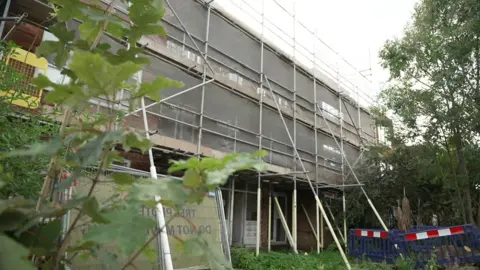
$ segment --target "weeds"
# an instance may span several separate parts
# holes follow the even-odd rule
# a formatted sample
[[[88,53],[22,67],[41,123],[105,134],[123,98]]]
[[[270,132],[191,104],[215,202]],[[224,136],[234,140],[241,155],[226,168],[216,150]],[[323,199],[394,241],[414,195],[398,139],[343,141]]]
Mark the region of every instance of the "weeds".
[[[264,270],[268,269],[283,270],[342,270],[346,268],[340,254],[336,251],[328,249],[320,254],[312,253],[298,254],[278,252],[262,253],[257,257],[251,250],[245,248],[234,248],[232,251],[232,264],[235,269],[248,270]],[[398,259],[394,264],[380,263],[372,262],[368,260],[356,260],[352,258],[350,262],[353,270],[412,270],[414,269],[412,260],[406,259]],[[431,259],[425,269],[439,269],[435,261]]]

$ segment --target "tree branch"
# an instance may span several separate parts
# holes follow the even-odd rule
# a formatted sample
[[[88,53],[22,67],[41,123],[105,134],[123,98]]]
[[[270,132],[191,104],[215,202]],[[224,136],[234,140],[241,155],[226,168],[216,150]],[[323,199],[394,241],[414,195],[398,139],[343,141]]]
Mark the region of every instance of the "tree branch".
[[[134,254],[125,264],[121,269],[121,270],[125,270],[128,266],[132,264],[133,262],[148,245],[162,232],[166,229],[166,227],[173,219],[179,215],[179,212],[178,212],[170,218],[162,228],[157,229],[157,230],[144,244],[138,251],[134,253]]]

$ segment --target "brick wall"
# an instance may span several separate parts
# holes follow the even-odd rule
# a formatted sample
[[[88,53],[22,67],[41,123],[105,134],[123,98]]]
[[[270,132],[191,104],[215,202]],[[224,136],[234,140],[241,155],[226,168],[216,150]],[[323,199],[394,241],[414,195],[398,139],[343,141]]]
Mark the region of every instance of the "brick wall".
[[[311,191],[298,191],[297,194],[297,246],[298,250],[309,251],[316,250],[316,241],[315,236],[309,224],[306,216],[303,207],[305,208],[314,227],[316,230],[316,213],[315,209],[316,205],[314,197]]]
[[[148,171],[149,171],[149,160],[147,155],[143,155],[139,153],[131,152],[122,152],[121,155],[122,156],[127,159],[131,161],[131,168],[139,170]]]
[[[268,247],[268,212],[269,212],[268,208],[268,204],[269,186],[264,184],[262,187],[262,191],[261,210],[261,232],[260,236],[261,242],[261,247],[265,249]]]

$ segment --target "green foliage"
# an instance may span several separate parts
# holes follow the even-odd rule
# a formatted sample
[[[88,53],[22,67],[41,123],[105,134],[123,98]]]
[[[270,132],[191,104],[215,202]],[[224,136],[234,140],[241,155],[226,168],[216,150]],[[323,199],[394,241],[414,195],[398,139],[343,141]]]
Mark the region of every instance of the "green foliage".
[[[120,127],[125,115],[115,105],[117,91],[127,89],[131,94],[127,100],[132,111],[144,96],[158,101],[162,90],[174,87],[181,87],[182,83],[160,76],[151,82],[133,85],[127,82],[146,64],[146,59],[136,57],[145,51],[136,44],[143,35],[164,35],[165,31],[160,24],[163,13],[163,0],[133,0],[129,10],[130,23],[126,23],[108,8],[103,11],[101,1],[90,1],[88,5],[75,0],[49,0],[55,7],[55,24],[50,28],[59,41],[44,41],[36,52],[40,56],[55,56],[55,63],[70,80],[65,84],[57,84],[41,74],[33,81],[38,88],[51,88],[45,102],[56,105],[64,112],[64,119],[59,129],[53,129],[53,134],[40,143],[37,139],[38,131],[31,136],[27,144],[7,144],[2,157],[15,162],[47,156],[50,161],[49,166],[42,162],[42,168],[47,167],[46,175],[37,204],[19,197],[0,200],[0,237],[2,241],[0,257],[8,269],[16,269],[23,264],[31,265],[25,259],[42,269],[62,269],[64,264],[70,264],[73,257],[95,258],[105,267],[125,269],[133,265],[141,253],[154,260],[149,244],[166,228],[156,228],[156,221],[139,213],[142,207],[155,207],[159,202],[174,209],[177,213],[190,203],[200,204],[208,193],[217,186],[225,183],[230,176],[237,171],[246,169],[265,170],[266,166],[260,158],[267,154],[263,151],[251,154],[230,154],[220,159],[209,158],[199,159],[195,157],[184,161],[173,161],[169,173],[185,171],[181,181],[172,177],[161,179],[138,179],[119,172],[106,180],[105,172],[114,161],[123,160],[115,149],[148,151],[153,145],[143,134],[132,128]],[[185,241],[179,238],[186,253],[208,258],[211,269],[227,269],[231,267],[222,254],[216,252],[209,242],[198,232],[194,237]],[[88,182],[88,192],[83,196],[75,197],[67,202],[53,199],[64,195],[65,189],[69,189],[77,178]],[[105,31],[120,39],[126,39],[130,45],[116,53],[111,52],[108,45],[100,42]],[[108,109],[100,114],[88,113],[89,100],[101,97],[107,99]],[[115,194],[105,201],[97,195],[98,188],[106,183],[111,186]],[[80,39],[76,39],[73,31],[69,30],[66,22],[74,19],[80,20]],[[89,229],[80,242],[69,241],[72,234],[85,226]],[[95,173],[87,173],[87,167],[96,167]],[[26,179],[13,179],[0,190],[7,189],[9,183]],[[128,258],[118,266],[118,258]],[[71,258],[64,257],[67,250]],[[23,169],[32,171],[33,167]]]
[[[392,209],[397,206],[397,200],[402,198],[404,190],[409,200],[415,224],[431,224],[432,215],[436,214],[441,225],[454,225],[462,223],[462,218],[459,212],[460,206],[456,197],[456,187],[453,181],[455,172],[452,168],[449,153],[443,147],[430,143],[424,143],[410,146],[399,145],[394,149],[383,147],[370,148],[368,152],[364,153],[362,162],[358,167],[356,171],[358,178],[365,184],[365,188],[369,191],[369,196],[383,217],[389,227],[396,227]],[[376,218],[366,204],[357,203],[365,199],[361,195],[352,190],[347,192],[347,207],[351,207],[347,218],[352,226],[359,227],[378,227]],[[480,162],[479,156],[472,156],[468,163]],[[472,152],[480,153],[480,149],[471,149]],[[389,165],[382,167],[381,163]]]
[[[257,257],[251,250],[244,248],[234,248],[232,251],[232,263],[234,268],[245,270],[265,270],[269,269],[282,270],[310,270],[314,269],[321,270],[340,270],[345,269],[345,265],[340,254],[334,251],[325,251],[318,254],[312,253],[297,254],[276,252],[262,253]],[[351,258],[350,262],[353,270],[387,270],[398,269],[409,270],[414,268],[399,268],[399,262],[395,265],[390,265],[383,263],[374,263],[366,260],[356,261]]]
[[[1,270],[16,269],[21,269],[30,270],[36,269],[27,261],[27,257],[29,253],[29,250],[7,236],[0,233],[0,258],[1,262],[0,267]]]
[[[54,124],[47,124],[51,120],[40,111],[33,113],[28,110],[22,110],[12,104],[12,100],[25,100],[23,87],[21,83],[24,77],[4,62],[0,60],[0,90],[15,90],[14,94],[10,96],[0,96],[0,181],[3,181],[4,185],[0,190],[0,198],[5,198],[19,196],[31,199],[37,199],[44,176],[40,173],[47,167],[49,159],[47,151],[53,151],[58,150],[59,143],[53,148],[40,148],[45,145],[40,143],[41,137],[48,137],[58,130],[58,126]],[[13,149],[23,148],[28,145],[43,155],[26,157],[21,155],[27,154],[31,150],[21,151],[7,155]],[[12,55],[15,44],[0,42],[0,54],[5,55]]]
[[[142,216],[138,214],[138,209],[131,207],[122,210],[114,209],[103,215],[108,222],[108,224],[97,224],[89,229],[88,233],[84,236],[84,240],[94,242],[101,245],[108,244],[116,242],[120,252],[124,254],[131,254],[146,241],[147,235],[145,231],[155,227],[155,221],[147,217]]]
[[[443,209],[436,209],[440,215],[447,216],[446,211],[450,212],[452,207],[461,214],[463,223],[480,223],[479,199],[476,195],[475,183],[478,176],[477,171],[470,171],[473,167],[466,152],[478,150],[478,135],[480,135],[480,85],[480,29],[479,24],[480,4],[476,1],[461,0],[459,1],[423,0],[417,4],[411,22],[406,29],[402,38],[387,41],[380,53],[383,67],[389,70],[391,79],[381,94],[381,101],[395,116],[398,120],[394,125],[396,144],[417,144],[419,148],[433,149],[428,156],[413,159],[418,163],[409,162],[423,177],[408,173],[415,187],[425,193],[440,192],[442,196],[440,204],[449,205]],[[418,169],[423,165],[426,173]],[[427,203],[421,199],[420,204]],[[428,184],[433,188],[425,188]],[[435,203],[429,202],[433,208]],[[437,172],[432,172],[433,167]]]

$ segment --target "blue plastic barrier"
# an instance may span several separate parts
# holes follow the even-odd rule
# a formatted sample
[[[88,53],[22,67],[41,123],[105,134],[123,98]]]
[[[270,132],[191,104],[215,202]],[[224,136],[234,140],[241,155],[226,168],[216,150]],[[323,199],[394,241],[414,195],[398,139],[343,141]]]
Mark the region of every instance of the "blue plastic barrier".
[[[434,257],[439,265],[460,265],[468,263],[480,263],[480,231],[475,225],[460,225],[462,226],[446,227],[423,226],[413,228],[407,232],[403,232],[398,230],[392,230],[388,232],[376,229],[350,229],[348,239],[348,254],[352,257],[369,259],[373,261],[380,262],[394,263],[401,255],[405,258],[411,259],[415,261],[416,267],[421,268]]]

